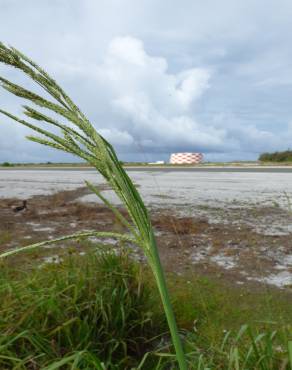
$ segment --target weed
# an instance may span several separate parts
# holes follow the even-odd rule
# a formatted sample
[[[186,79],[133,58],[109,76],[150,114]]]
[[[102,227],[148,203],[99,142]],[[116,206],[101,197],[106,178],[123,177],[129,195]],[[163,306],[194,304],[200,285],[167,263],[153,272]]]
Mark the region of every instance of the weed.
[[[139,269],[125,255],[119,256],[110,253],[104,254],[92,253],[82,257],[73,255],[63,259],[62,263],[44,265],[41,269],[25,270],[17,270],[2,266],[0,278],[0,368],[19,369],[43,368],[78,353],[83,355],[79,358],[81,369],[88,369],[88,362],[98,358],[104,364],[106,369],[126,369],[134,367],[151,347],[150,333],[154,337],[165,330],[165,324],[160,314],[156,313],[155,326],[153,326],[153,313],[152,308],[156,306],[148,288],[142,280]]]
[[[121,200],[130,218],[130,222],[104,197],[96,187],[87,182],[87,186],[112,210],[116,217],[130,232],[132,241],[142,249],[146,256],[154,275],[161,298],[173,341],[180,370],[187,370],[185,355],[183,351],[182,345],[171,304],[151,222],[148,212],[136,188],[122,166],[112,146],[100,135],[81,111],[58,84],[41,68],[18,50],[0,43],[0,62],[15,68],[21,71],[39,85],[45,93],[49,95],[49,100],[4,78],[0,77],[1,86],[9,92],[34,104],[34,106],[24,106],[24,114],[28,117],[37,121],[42,121],[50,125],[54,130],[56,126],[60,130],[59,134],[55,134],[55,130],[48,131],[1,109],[0,113],[33,130],[41,136],[28,136],[29,140],[75,155],[94,167],[104,178]],[[44,246],[45,242],[32,245],[2,254],[2,257],[6,257],[12,253]],[[50,116],[43,113],[42,108],[46,108],[50,112]],[[69,235],[65,239],[73,239],[81,235]],[[113,232],[112,237],[124,238],[125,237]],[[65,238],[58,238],[54,242],[62,241]],[[101,236],[105,234],[96,232],[93,234]],[[65,119],[66,124],[62,123]]]

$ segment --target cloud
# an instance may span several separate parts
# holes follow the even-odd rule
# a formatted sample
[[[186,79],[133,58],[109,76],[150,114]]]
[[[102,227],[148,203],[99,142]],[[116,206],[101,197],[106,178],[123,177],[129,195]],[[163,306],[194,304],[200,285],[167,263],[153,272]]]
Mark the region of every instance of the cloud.
[[[280,150],[291,146],[292,138],[290,124],[292,117],[291,97],[292,93],[292,47],[290,42],[292,7],[290,0],[283,0],[280,8],[278,3],[261,0],[231,0],[195,2],[191,0],[183,0],[179,3],[172,1],[166,6],[164,2],[155,0],[132,1],[104,0],[65,1],[47,0],[37,3],[33,0],[21,3],[15,0],[1,0],[0,31],[2,40],[21,49],[49,71],[88,115],[98,130],[113,143],[122,156],[130,160],[137,159],[141,150],[149,153],[150,159],[167,158],[170,152],[180,150],[201,150],[211,158],[255,158],[262,150]],[[0,143],[0,161],[29,159],[37,161],[66,158],[62,154],[53,152],[25,141],[22,137],[29,132],[25,128],[13,125],[0,117],[1,130]],[[19,114],[19,100],[0,90],[0,106]],[[0,74],[28,83],[14,71],[8,71],[0,65]],[[12,18],[15,27],[10,27]]]
[[[134,140],[133,138],[128,132],[124,131],[120,131],[114,128],[112,129],[100,129],[99,132],[101,135],[114,145],[117,146],[127,146],[127,147],[133,144]]]
[[[111,131],[114,138],[114,132],[119,136],[118,126],[133,138],[133,143],[138,147],[144,146],[146,150],[153,150],[157,152],[172,151],[182,147],[192,151],[204,148],[220,150],[224,144],[224,130],[201,124],[195,118],[193,112],[197,102],[208,88],[211,75],[211,71],[205,68],[193,68],[174,73],[169,73],[167,60],[162,57],[152,56],[147,53],[141,40],[129,36],[125,37],[117,37],[111,41],[105,55],[103,64],[98,67],[97,79],[108,91],[107,96],[110,96],[110,107],[115,115],[120,119],[120,123],[114,122],[114,128],[106,128]]]
[[[256,154],[268,148],[272,149],[280,146],[285,136],[276,134],[264,128],[259,128],[250,122],[245,124],[233,114],[226,113],[223,108],[219,117],[214,115],[211,120],[206,120],[196,113],[196,109],[200,104],[200,100],[212,87],[212,69],[199,67],[183,70],[176,73],[170,73],[167,60],[162,57],[153,56],[148,54],[141,40],[128,36],[126,37],[117,37],[111,41],[104,57],[104,62],[98,67],[97,81],[103,85],[107,92],[109,110],[117,118],[110,121],[108,132],[116,143],[115,135],[120,136],[119,129],[128,134],[132,140],[126,143],[128,150],[134,151],[135,146],[149,153],[168,153],[181,150],[186,151],[202,151],[206,153],[242,153],[247,152]],[[123,141],[119,141],[121,146]]]

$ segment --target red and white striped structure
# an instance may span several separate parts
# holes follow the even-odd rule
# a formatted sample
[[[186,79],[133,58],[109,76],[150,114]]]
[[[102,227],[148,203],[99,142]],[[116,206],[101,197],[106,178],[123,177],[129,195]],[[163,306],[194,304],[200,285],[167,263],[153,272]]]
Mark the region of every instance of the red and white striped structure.
[[[198,164],[202,162],[203,158],[203,154],[201,153],[172,153],[170,157],[170,163],[173,164]]]

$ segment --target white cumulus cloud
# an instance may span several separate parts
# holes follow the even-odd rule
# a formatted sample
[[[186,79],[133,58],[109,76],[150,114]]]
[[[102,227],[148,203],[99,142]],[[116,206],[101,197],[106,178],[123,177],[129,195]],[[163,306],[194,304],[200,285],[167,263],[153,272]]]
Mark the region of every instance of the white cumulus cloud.
[[[144,145],[148,150],[163,151],[172,151],[182,147],[188,150],[200,150],[204,148],[220,150],[224,144],[225,133],[223,129],[200,123],[195,117],[196,104],[200,98],[209,87],[211,72],[208,68],[194,68],[183,70],[177,73],[170,73],[166,58],[154,56],[147,53],[141,40],[130,36],[114,38],[110,43],[104,58],[104,62],[98,67],[97,79],[107,89],[110,107],[117,120],[111,120],[113,127],[107,127],[113,139],[115,134],[120,135],[120,130],[129,135],[137,146]]]

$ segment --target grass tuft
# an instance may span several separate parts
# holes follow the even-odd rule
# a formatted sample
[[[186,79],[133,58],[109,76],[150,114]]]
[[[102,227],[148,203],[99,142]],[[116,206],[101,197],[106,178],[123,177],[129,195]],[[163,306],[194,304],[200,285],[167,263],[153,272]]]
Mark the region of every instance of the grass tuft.
[[[126,369],[134,367],[151,347],[151,337],[165,330],[165,323],[157,313],[155,327],[152,318],[154,314],[152,310],[155,305],[151,297],[150,290],[142,280],[140,270],[125,256],[117,256],[113,254],[96,254],[92,253],[86,256],[70,256],[59,264],[47,264],[38,269],[15,270],[2,266],[0,277],[0,365],[1,369],[59,368],[63,364],[68,369],[76,360],[80,369],[97,368],[99,367],[90,367],[90,363],[101,361],[107,369]],[[157,322],[162,322],[160,328]]]

